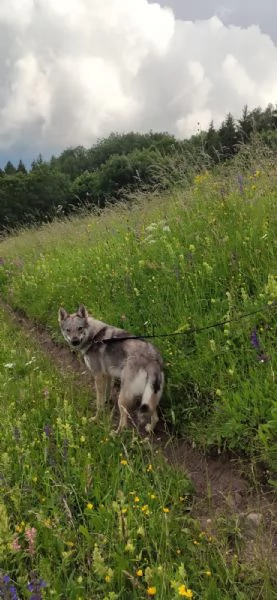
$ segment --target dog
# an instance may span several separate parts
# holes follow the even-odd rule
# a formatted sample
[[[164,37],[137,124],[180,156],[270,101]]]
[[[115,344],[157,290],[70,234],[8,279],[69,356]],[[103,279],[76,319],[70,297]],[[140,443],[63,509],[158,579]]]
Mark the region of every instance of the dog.
[[[70,314],[60,306],[58,313],[58,318],[62,334],[71,347],[80,351],[83,356],[86,365],[94,377],[96,390],[96,418],[104,406],[113,378],[120,380],[120,388],[118,402],[120,417],[117,433],[127,426],[129,412],[138,406],[139,422],[144,421],[145,417],[151,417],[145,428],[149,432],[153,431],[159,420],[157,409],[164,389],[164,379],[163,360],[157,349],[149,342],[140,338],[132,339],[132,334],[122,329],[107,324],[90,316],[82,303],[76,313]]]

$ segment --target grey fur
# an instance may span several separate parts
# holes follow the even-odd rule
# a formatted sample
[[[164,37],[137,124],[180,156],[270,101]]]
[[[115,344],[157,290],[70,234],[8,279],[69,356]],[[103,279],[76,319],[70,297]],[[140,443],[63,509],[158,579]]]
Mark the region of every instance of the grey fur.
[[[120,420],[117,432],[126,427],[128,414],[131,409],[135,407],[138,397],[140,398],[140,413],[150,413],[150,424],[145,427],[148,431],[153,430],[158,422],[157,408],[163,392],[164,382],[163,361],[157,349],[150,343],[145,340],[137,339],[120,339],[120,338],[132,335],[124,330],[107,324],[92,317],[88,313],[84,305],[80,305],[76,313],[70,314],[63,308],[59,308],[58,317],[62,334],[71,347],[77,349],[82,353],[86,365],[95,378],[97,415],[104,405],[113,378],[119,379],[121,384],[118,401]],[[101,343],[103,339],[110,339],[117,337],[118,341],[107,343]]]

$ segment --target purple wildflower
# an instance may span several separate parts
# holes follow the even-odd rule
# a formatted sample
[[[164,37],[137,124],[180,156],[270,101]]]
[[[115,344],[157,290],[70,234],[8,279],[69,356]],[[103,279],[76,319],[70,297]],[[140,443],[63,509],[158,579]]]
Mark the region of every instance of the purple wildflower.
[[[251,342],[253,346],[256,350],[260,350],[261,346],[260,347],[260,343],[256,329],[254,328],[252,332],[250,337],[251,341]]]
[[[267,362],[269,362],[271,359],[263,350],[261,346],[259,338],[255,327],[252,332],[250,337],[251,343],[254,348],[257,352],[257,360],[262,363]]]
[[[41,590],[47,586],[47,584],[43,579],[39,578],[38,577],[36,573],[32,573],[31,576],[31,580],[29,584],[27,586],[28,591],[32,593],[30,600],[42,600],[42,595]]]
[[[52,432],[50,425],[46,424],[44,428],[44,432],[47,437],[51,437],[50,436]]]
[[[18,597],[16,587],[13,585],[12,584],[9,588],[10,596],[11,596],[11,600],[18,600]]]
[[[11,579],[9,575],[5,575],[1,577],[0,578],[0,599],[7,600],[18,600],[18,597],[16,587],[12,584],[11,583]]]

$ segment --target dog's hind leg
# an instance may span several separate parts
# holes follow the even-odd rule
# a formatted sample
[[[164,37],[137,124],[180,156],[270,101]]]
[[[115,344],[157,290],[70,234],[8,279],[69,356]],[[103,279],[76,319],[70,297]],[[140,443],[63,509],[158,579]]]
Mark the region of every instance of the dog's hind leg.
[[[150,423],[149,423],[145,426],[145,430],[149,433],[152,433],[154,430],[159,420],[158,414],[156,409],[155,408],[151,414]]]
[[[118,401],[118,405],[120,416],[119,424],[116,433],[119,433],[123,428],[127,427],[128,417],[128,408],[130,404],[130,403],[124,396],[121,390],[119,396]]]

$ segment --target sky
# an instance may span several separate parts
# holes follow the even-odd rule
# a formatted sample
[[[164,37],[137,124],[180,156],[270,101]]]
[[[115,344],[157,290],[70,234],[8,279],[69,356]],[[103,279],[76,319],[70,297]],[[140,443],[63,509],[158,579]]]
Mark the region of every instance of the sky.
[[[212,119],[217,126],[229,112],[239,117],[245,104],[252,108],[277,103],[277,0],[225,0],[224,4],[213,0],[170,0],[157,2],[146,0],[0,0],[0,166],[11,160],[16,162],[21,158],[27,163],[41,153],[46,158],[58,153],[67,147],[79,145],[90,146],[113,131],[167,131],[181,138],[189,137],[200,129],[206,129]]]

